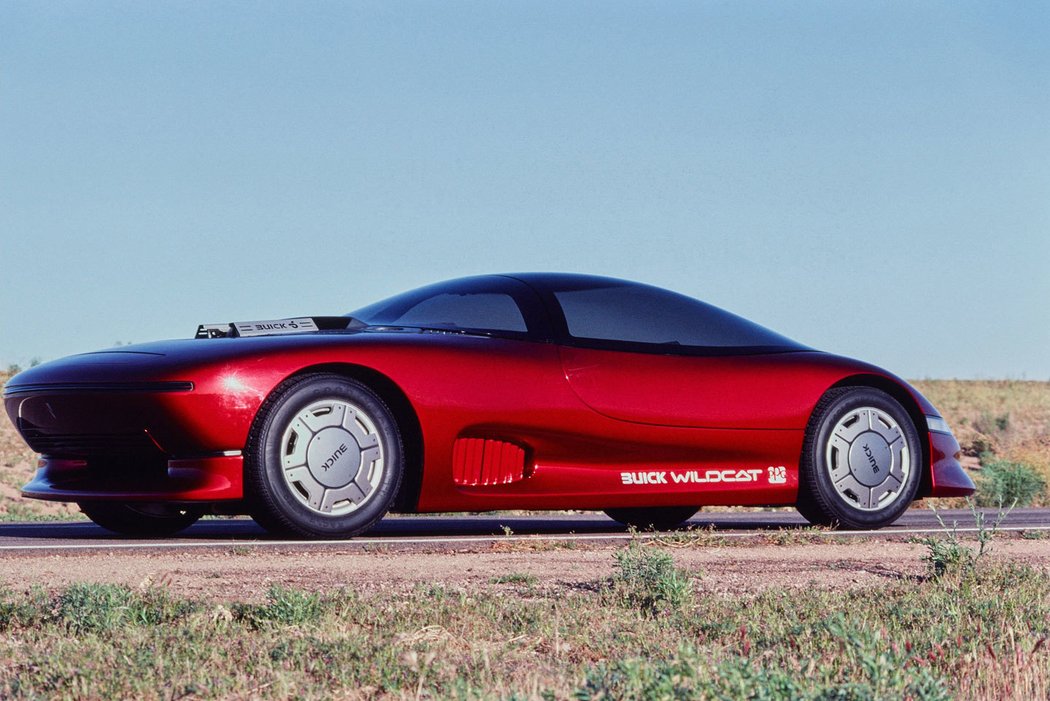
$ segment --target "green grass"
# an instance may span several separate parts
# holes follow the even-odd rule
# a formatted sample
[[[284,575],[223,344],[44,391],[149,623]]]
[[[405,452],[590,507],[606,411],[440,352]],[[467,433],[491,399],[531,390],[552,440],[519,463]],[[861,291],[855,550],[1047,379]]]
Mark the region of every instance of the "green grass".
[[[174,597],[166,591],[84,583],[50,593],[39,590],[0,593],[0,698],[259,698],[622,699],[847,699],[1044,698],[1050,683],[1050,576],[1026,567],[997,564],[984,558],[944,575],[854,590],[807,588],[742,596],[705,590],[702,580],[679,571],[666,551],[636,544],[618,553],[610,577],[581,586],[533,583],[526,576],[467,589],[438,585],[319,593],[273,587],[264,602],[210,602]],[[676,599],[676,578],[686,582],[689,594]],[[641,598],[664,589],[651,603]],[[507,583],[531,586],[508,590]]]

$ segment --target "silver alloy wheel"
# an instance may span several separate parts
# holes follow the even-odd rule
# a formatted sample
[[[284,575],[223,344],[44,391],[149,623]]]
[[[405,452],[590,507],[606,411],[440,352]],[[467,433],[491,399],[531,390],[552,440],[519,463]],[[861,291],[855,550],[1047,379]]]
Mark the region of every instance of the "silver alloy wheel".
[[[373,420],[364,409],[346,400],[333,398],[315,401],[297,413],[283,433],[280,444],[283,477],[295,497],[314,512],[327,516],[342,516],[356,511],[369,501],[382,479],[385,468],[385,453],[381,437]]]
[[[899,497],[908,481],[911,468],[910,447],[900,426],[887,411],[867,406],[851,410],[838,420],[831,432],[826,448],[826,462],[834,488],[846,503],[862,511],[877,511],[885,509]]]

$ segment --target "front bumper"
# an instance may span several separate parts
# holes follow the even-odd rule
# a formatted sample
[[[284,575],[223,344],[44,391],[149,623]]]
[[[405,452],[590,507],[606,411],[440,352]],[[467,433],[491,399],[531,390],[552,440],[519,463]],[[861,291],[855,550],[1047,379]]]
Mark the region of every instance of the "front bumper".
[[[38,469],[33,479],[22,488],[23,495],[30,498],[59,501],[211,502],[237,500],[243,497],[242,479],[243,457],[239,454],[168,460],[166,471],[144,476],[140,474],[130,475],[113,472],[100,472],[92,468],[87,460],[43,457],[39,460]]]
[[[261,392],[228,391],[221,381],[208,377],[194,383],[182,381],[54,383],[6,388],[4,398],[8,414],[29,446],[41,455],[35,475],[21,490],[26,497],[59,501],[132,501],[213,502],[241,500],[243,493],[243,458],[241,453]]]
[[[929,492],[923,496],[936,497],[961,497],[973,494],[976,490],[975,484],[960,465],[961,448],[954,436],[950,434],[931,431],[929,435],[930,449],[931,481]]]

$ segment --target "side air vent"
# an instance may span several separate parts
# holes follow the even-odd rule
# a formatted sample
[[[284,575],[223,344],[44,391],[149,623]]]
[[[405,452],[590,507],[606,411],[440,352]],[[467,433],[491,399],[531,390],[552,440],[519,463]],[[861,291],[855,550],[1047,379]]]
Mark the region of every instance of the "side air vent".
[[[453,476],[455,484],[462,486],[483,486],[505,484],[521,480],[529,476],[526,465],[526,449],[516,444],[500,440],[476,438],[461,438],[454,443],[453,454]]]

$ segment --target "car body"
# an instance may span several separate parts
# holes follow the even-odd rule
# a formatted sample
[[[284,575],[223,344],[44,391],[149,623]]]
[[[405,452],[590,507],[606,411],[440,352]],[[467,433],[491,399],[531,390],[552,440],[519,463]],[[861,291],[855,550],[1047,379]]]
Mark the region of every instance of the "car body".
[[[341,317],[307,317],[269,322],[201,325],[196,338],[120,347],[61,359],[21,372],[4,386],[5,409],[31,448],[41,454],[39,470],[22,491],[26,497],[77,502],[98,523],[124,533],[172,533],[204,512],[249,513],[270,529],[305,536],[349,536],[364,531],[390,509],[411,512],[482,511],[504,509],[598,509],[628,524],[671,526],[707,505],[795,505],[813,522],[875,528],[895,519],[913,498],[968,495],[974,486],[958,463],[959,446],[935,408],[904,380],[867,363],[816,351],[702,302],[648,285],[588,275],[532,273],[468,277],[413,290]]]

